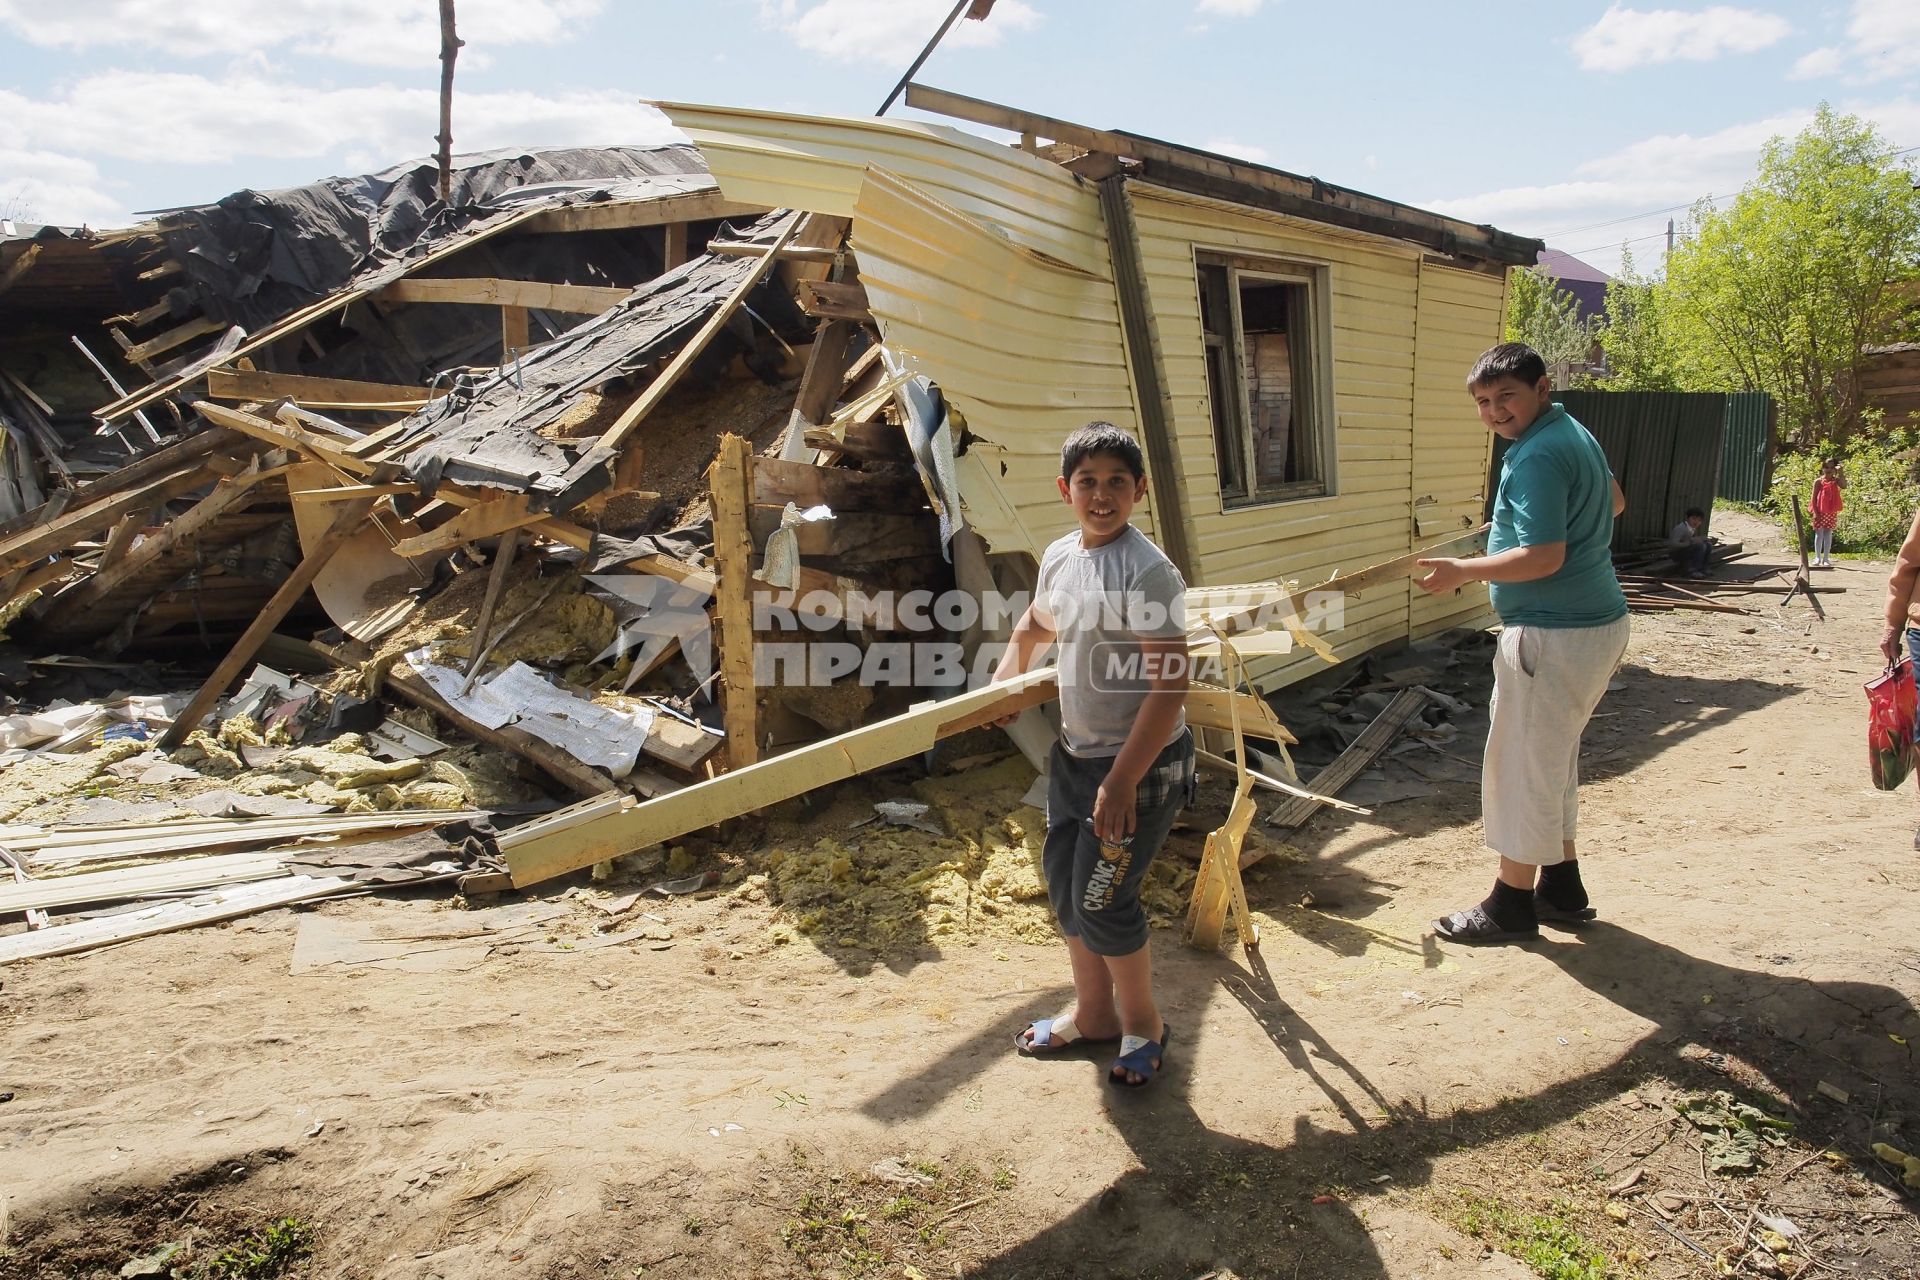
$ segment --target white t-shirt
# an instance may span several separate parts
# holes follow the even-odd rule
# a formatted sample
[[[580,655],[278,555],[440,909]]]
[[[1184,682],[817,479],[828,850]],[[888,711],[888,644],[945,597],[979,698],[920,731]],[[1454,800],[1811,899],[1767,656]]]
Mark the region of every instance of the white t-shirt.
[[[1153,682],[1138,641],[1185,637],[1184,583],[1176,567],[1148,537],[1131,526],[1103,547],[1085,548],[1078,529],[1053,542],[1042,557],[1035,600],[1036,614],[1057,633],[1062,733],[1067,750],[1080,757],[1113,757],[1123,748]],[[1184,712],[1166,741],[1171,742],[1185,730]]]

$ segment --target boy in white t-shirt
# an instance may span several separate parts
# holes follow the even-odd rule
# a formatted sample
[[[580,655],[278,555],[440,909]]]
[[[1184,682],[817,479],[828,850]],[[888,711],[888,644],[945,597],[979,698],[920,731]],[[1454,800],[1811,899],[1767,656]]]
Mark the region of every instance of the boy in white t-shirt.
[[[1033,1023],[1018,1037],[1021,1052],[1040,1056],[1077,1044],[1121,1041],[1108,1079],[1127,1088],[1147,1085],[1163,1062],[1170,1031],[1154,1002],[1146,917],[1139,900],[1140,885],[1179,811],[1192,800],[1195,744],[1183,718],[1189,677],[1183,578],[1165,554],[1127,520],[1148,489],[1141,449],[1129,433],[1100,421],[1073,432],[1063,445],[1059,493],[1073,509],[1080,528],[1049,545],[1042,559],[1035,599],[1014,630],[995,679],[1017,677],[1057,638],[1062,730],[1050,760],[1044,867],[1051,904],[1067,945],[1077,997],[1072,1012]]]

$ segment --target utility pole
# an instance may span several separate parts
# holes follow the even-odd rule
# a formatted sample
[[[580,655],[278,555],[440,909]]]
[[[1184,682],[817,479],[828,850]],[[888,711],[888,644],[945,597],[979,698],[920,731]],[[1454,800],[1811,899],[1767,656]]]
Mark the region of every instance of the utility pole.
[[[438,196],[443,205],[450,202],[451,188],[451,120],[453,76],[457,53],[463,42],[457,38],[455,27],[455,0],[439,0],[441,38],[440,131],[438,135]]]
[[[893,88],[876,112],[876,116],[883,116],[904,91],[914,76],[925,63],[948,32],[964,14],[970,20],[986,20],[996,0],[959,0],[937,31]],[[450,5],[452,0],[443,0],[444,4]]]
[[[1669,218],[1667,222],[1666,231],[1665,256],[1663,260],[1663,265],[1670,256],[1674,246],[1675,224],[1673,219]]]

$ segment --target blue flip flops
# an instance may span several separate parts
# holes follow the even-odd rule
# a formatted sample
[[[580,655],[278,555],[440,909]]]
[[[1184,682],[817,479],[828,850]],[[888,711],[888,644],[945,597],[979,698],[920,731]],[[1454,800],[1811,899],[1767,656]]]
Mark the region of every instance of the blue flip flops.
[[[1150,1084],[1158,1069],[1163,1066],[1167,1047],[1171,1043],[1172,1027],[1164,1021],[1160,1041],[1155,1041],[1131,1035],[1121,1037],[1122,1052],[1109,1069],[1108,1082],[1120,1087],[1140,1088]],[[1128,1072],[1142,1077],[1137,1081],[1128,1079]]]

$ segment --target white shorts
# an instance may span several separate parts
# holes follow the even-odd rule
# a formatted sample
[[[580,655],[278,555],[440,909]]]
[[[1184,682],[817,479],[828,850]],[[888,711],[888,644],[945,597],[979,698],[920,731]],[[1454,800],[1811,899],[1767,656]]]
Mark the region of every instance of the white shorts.
[[[1576,839],[1578,762],[1581,735],[1626,651],[1631,621],[1624,617],[1612,623],[1592,628],[1549,628],[1530,625],[1507,626],[1501,633],[1494,662],[1495,684],[1483,769],[1483,813],[1486,845],[1514,862],[1543,866],[1564,861],[1563,843]]]

